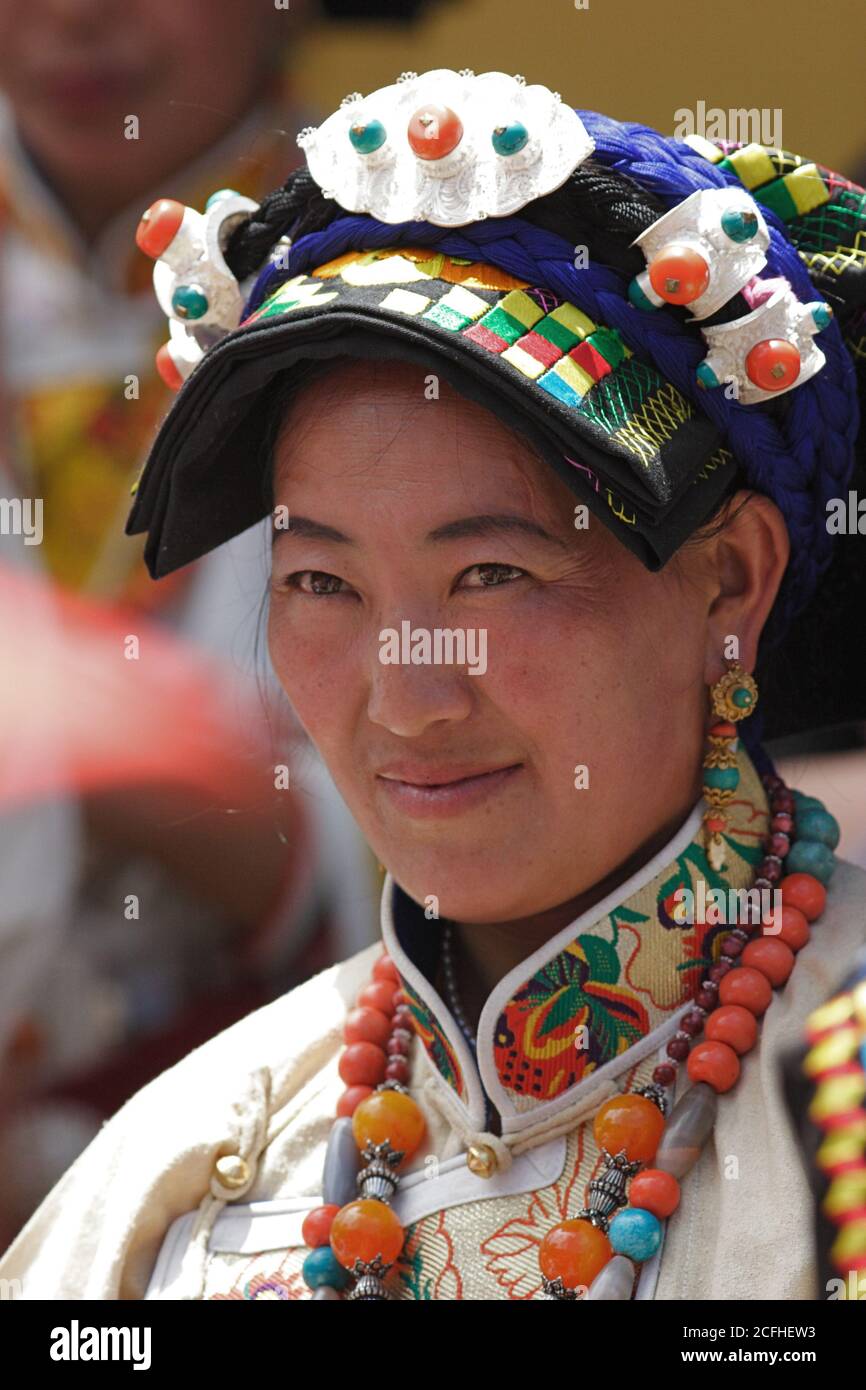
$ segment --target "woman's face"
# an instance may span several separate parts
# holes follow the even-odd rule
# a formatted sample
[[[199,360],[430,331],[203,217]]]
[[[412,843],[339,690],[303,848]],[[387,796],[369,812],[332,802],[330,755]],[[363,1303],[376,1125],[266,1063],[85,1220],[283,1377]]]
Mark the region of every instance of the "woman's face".
[[[375,853],[416,902],[435,896],[438,914],[466,922],[503,921],[546,910],[586,891],[676,817],[671,833],[698,796],[706,704],[707,590],[673,566],[653,575],[594,517],[586,529],[575,529],[576,498],[499,419],[440,382],[438,399],[428,399],[430,375],[407,363],[356,363],[312,382],[293,404],[283,424],[273,463],[278,523],[274,538],[268,643],[277,676]],[[465,659],[441,642],[437,660],[420,661],[380,660],[384,631],[406,625],[417,654],[436,657],[436,631],[465,634]],[[279,530],[280,506],[288,509],[288,524]]]

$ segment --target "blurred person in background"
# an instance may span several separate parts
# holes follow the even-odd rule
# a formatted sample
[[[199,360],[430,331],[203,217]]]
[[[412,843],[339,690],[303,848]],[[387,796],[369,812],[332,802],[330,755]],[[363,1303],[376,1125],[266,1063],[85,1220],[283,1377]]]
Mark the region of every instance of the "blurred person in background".
[[[227,0],[40,0],[28,6],[0,0],[0,491],[5,507],[0,545],[0,817],[0,1156],[9,1175],[0,1206],[0,1236],[9,1239],[104,1120],[133,1090],[228,1022],[374,936],[374,866],[321,765],[295,725],[274,728],[254,679],[255,653],[244,621],[259,601],[268,560],[260,525],[157,590],[145,574],[139,542],[122,534],[131,486],[170,397],[153,364],[165,324],[152,293],[152,265],[135,247],[133,231],[156,189],[198,207],[218,184],[258,199],[299,160],[293,133],[312,116],[293,96],[292,65],[295,42],[319,7],[310,0],[240,7]],[[39,498],[40,533],[22,537],[20,520]],[[275,766],[292,764],[288,784],[275,792]],[[123,646],[130,633],[142,641],[138,660]]]

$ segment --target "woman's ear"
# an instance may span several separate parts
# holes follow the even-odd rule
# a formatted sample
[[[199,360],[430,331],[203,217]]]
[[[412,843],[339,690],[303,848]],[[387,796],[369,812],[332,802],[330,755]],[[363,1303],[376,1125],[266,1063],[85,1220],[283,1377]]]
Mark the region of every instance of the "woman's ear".
[[[711,685],[724,673],[732,636],[738,640],[738,659],[746,670],[754,670],[759,639],[778,592],[790,556],[790,543],[786,523],[778,506],[763,494],[740,490],[733,495],[729,505],[727,522],[713,539],[714,553],[708,559],[714,570],[717,592],[711,603],[708,616],[705,680]]]

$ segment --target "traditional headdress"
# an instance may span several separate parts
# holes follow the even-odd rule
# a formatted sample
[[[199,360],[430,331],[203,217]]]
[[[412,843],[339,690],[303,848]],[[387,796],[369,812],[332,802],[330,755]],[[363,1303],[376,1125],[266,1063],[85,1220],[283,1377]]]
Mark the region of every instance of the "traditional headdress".
[[[144,557],[153,578],[167,574],[262,519],[273,507],[267,449],[271,385],[298,362],[337,355],[408,358],[429,366],[525,435],[581,501],[651,570],[658,570],[739,485],[768,494],[786,515],[792,556],[761,649],[775,653],[763,680],[771,734],[865,714],[864,686],[829,689],[825,642],[796,675],[801,703],[792,702],[778,642],[812,642],[816,587],[835,557],[831,587],[821,584],[820,631],[840,648],[862,569],[855,536],[833,543],[827,507],[852,489],[866,354],[866,192],[823,166],[764,146],[667,138],[648,128],[569,108],[555,91],[503,74],[440,69],[401,78],[367,96],[353,92],[323,124],[298,134],[307,162],[258,207],[227,189],[214,194],[202,214],[163,199],[145,213],[137,239],[157,261],[153,279],[171,334],[157,358],[164,378],[179,390],[137,483],[126,533],[149,532]]]

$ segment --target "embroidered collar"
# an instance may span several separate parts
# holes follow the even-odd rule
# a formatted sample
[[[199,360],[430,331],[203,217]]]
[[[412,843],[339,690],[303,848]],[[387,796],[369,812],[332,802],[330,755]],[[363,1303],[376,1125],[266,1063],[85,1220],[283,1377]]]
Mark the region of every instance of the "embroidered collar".
[[[397,968],[413,1014],[416,1031],[437,1076],[472,1128],[488,1128],[492,1104],[501,1115],[503,1132],[537,1123],[550,1108],[568,1107],[607,1074],[645,1053],[644,1041],[652,1035],[660,1041],[675,1031],[680,1013],[696,996],[704,970],[718,959],[730,922],[718,913],[696,911],[690,925],[675,920],[679,889],[691,890],[698,910],[714,890],[748,889],[752,883],[769,820],[767,797],[751,760],[741,743],[738,752],[740,779],[738,797],[729,805],[728,862],[721,874],[710,867],[702,842],[701,820],[705,807],[702,798],[666,845],[626,881],[510,971],[488,996],[477,1027],[477,1060],[458,1023],[434,985],[441,946],[441,927],[387,875],[383,889],[381,915],[383,941]]]

